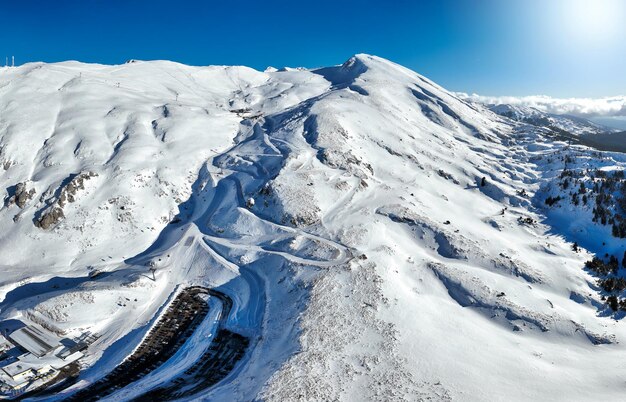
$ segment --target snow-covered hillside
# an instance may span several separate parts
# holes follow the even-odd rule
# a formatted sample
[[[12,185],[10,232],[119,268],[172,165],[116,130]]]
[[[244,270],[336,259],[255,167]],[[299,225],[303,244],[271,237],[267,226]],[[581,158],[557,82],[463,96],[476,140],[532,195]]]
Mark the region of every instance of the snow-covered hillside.
[[[619,130],[610,128],[583,118],[569,115],[560,115],[547,113],[535,108],[518,105],[502,104],[496,105],[489,105],[489,109],[498,114],[509,118],[516,121],[523,122],[533,125],[543,127],[549,127],[559,129],[577,136],[586,135],[592,135],[612,133],[618,132]]]
[[[555,141],[542,129],[502,117],[481,106],[467,102],[412,71],[376,56],[358,55],[338,66],[316,69],[269,69],[264,73],[243,67],[191,67],[169,62],[134,62],[116,67],[76,63],[34,64],[0,70],[0,181],[7,194],[0,215],[0,320],[0,330],[19,322],[38,324],[64,338],[88,331],[100,335],[87,352],[78,382],[41,399],[62,399],[106,375],[137,347],[171,301],[187,286],[210,286],[233,300],[231,310],[215,297],[209,299],[210,313],[177,354],[158,369],[102,399],[131,400],[183,374],[203,355],[220,326],[250,339],[245,353],[224,380],[180,399],[238,401],[353,400],[619,400],[626,390],[621,371],[625,329],[603,300],[593,272],[583,270],[585,261],[602,252],[597,242],[578,242],[589,250],[572,250],[581,227],[603,237],[605,228],[571,209],[576,225],[545,207],[545,196],[554,194],[565,153],[572,152],[591,160],[599,157],[594,151]],[[606,153],[604,166],[622,169],[624,160]],[[624,239],[612,239],[610,251],[624,250]]]

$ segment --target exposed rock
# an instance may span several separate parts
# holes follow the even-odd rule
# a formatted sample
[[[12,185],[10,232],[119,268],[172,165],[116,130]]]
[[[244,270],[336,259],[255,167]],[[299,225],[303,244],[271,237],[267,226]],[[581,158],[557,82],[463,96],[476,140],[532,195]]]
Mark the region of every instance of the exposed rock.
[[[15,185],[14,192],[7,201],[6,205],[9,206],[15,204],[21,209],[23,209],[27,202],[32,199],[36,192],[35,188],[31,188],[29,191],[27,188],[27,182],[22,182]]]
[[[84,181],[92,178],[93,177],[97,176],[97,173],[91,172],[86,172],[78,175],[73,178],[61,191],[58,201],[59,206],[63,208],[67,202],[73,203],[75,200],[75,196],[78,190],[84,190]]]
[[[45,230],[56,224],[65,217],[62,208],[55,206],[53,206],[43,213],[39,220],[35,221],[35,226]]]
[[[84,181],[92,178],[98,176],[98,174],[93,172],[85,172],[77,175],[70,180],[61,190],[57,199],[49,203],[49,207],[42,212],[39,218],[35,220],[35,226],[45,230],[55,225],[66,217],[65,216],[63,209],[67,203],[71,203],[75,202],[75,197],[78,190],[84,190]]]
[[[373,175],[373,169],[371,165],[353,154],[349,151],[345,152],[328,149],[324,149],[318,153],[318,159],[323,163],[333,168],[345,170],[359,178],[368,178],[368,173]]]

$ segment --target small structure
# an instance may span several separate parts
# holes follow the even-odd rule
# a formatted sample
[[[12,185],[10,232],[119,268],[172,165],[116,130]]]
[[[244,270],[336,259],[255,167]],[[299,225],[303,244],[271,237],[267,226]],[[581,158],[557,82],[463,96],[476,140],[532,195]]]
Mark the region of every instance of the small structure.
[[[13,332],[10,336],[11,340],[19,346],[37,357],[41,357],[49,353],[60,345],[60,341],[42,329],[34,326],[27,326]]]
[[[38,326],[30,325],[12,332],[7,338],[0,335],[0,381],[0,396],[15,396],[27,391],[35,389],[44,385],[59,374],[63,368],[80,359],[84,356],[83,352],[96,337],[88,333],[75,341],[67,340],[63,343],[53,334]]]
[[[54,371],[50,365],[46,364],[39,366],[34,366],[19,360],[15,362],[3,367],[2,370],[7,376],[2,375],[4,381],[15,390],[21,389],[27,386],[29,382],[34,379],[43,377],[47,374],[51,374]]]

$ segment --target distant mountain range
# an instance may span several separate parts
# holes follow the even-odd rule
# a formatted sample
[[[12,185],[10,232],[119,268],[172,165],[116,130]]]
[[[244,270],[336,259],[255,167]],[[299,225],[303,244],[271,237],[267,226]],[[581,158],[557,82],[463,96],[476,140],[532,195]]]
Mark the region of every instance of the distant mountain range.
[[[139,61],[113,66],[69,62],[0,68],[0,219],[0,355],[0,399],[63,401],[101,400],[292,401],[566,401],[623,400],[626,390],[622,369],[626,345],[626,268],[626,210],[626,158],[620,153],[602,153],[570,142],[617,149],[624,134],[578,118],[507,105],[487,107],[466,100],[411,70],[376,56],[359,54],[338,65],[312,69],[269,69],[264,72],[241,66],[188,66],[167,61]],[[12,359],[23,355],[10,336],[21,327],[34,328],[63,345],[42,358]],[[81,360],[62,372],[54,365],[76,350]]]
[[[535,108],[531,107],[506,104],[498,104],[496,105],[488,105],[490,110],[500,115],[516,121],[522,122],[541,127],[552,127],[569,132],[574,135],[597,134],[615,133],[619,130],[595,123],[587,119],[575,116],[553,114],[547,113]]]
[[[560,115],[547,113],[535,108],[530,107],[506,104],[499,104],[495,105],[488,105],[489,109],[497,114],[518,122],[526,123],[531,125],[550,129],[562,139],[576,143],[592,147],[603,151],[626,152],[626,132],[596,123],[584,118],[568,115]]]

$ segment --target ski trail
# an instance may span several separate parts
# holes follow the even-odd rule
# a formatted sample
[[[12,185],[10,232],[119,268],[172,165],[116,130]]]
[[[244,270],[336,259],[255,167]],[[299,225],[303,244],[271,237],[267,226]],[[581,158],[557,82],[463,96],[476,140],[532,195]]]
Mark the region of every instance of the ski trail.
[[[212,261],[231,274],[233,279],[215,288],[229,297],[233,301],[227,317],[221,317],[222,307],[210,299],[212,313],[207,317],[181,350],[148,375],[108,396],[107,400],[128,400],[174,378],[197,361],[211,344],[210,338],[215,335],[217,318],[223,321],[223,326],[239,332],[250,339],[250,348],[254,349],[263,338],[264,324],[270,319],[266,310],[268,289],[267,277],[252,264],[243,264],[235,256],[243,250],[257,254],[277,257],[288,263],[327,268],[347,263],[352,257],[350,250],[338,242],[296,227],[286,226],[260,216],[246,208],[246,194],[256,193],[282,169],[290,153],[300,150],[295,144],[273,138],[267,130],[271,125],[257,122],[251,127],[242,124],[241,140],[229,149],[209,159],[200,171],[190,199],[179,215],[181,222],[167,226],[153,245],[139,255],[127,260],[127,264],[141,269],[149,262],[165,254],[173,258],[160,266],[160,270],[177,270],[177,280],[193,286],[194,271],[191,266],[177,266],[181,262],[204,257],[191,249],[194,244]],[[300,255],[288,247],[289,239],[311,241],[315,247],[330,250],[327,258]],[[251,235],[240,232],[229,233],[219,228],[220,217],[225,222],[235,222],[242,217],[253,223],[258,233]],[[244,370],[253,353],[246,354],[229,375],[203,392],[220,388],[237,378],[236,374]],[[354,190],[337,202],[336,210],[346,200],[353,196]],[[219,174],[209,171],[210,165],[219,168]],[[274,142],[282,144],[280,148]]]

